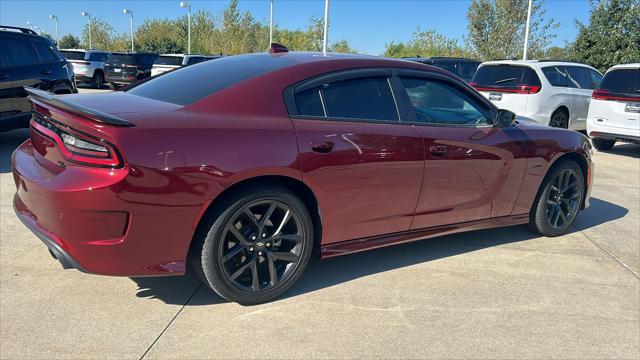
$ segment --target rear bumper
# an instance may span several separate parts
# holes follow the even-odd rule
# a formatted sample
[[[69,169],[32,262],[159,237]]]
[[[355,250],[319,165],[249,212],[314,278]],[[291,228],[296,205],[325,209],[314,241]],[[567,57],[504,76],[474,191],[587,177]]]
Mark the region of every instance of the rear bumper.
[[[39,227],[37,223],[16,194],[13,203],[14,210],[17,216],[26,227],[34,234],[46,245],[53,257],[59,261],[63,269],[76,269],[83,272],[87,272],[83,267],[79,265],[77,261],[70,255],[67,252],[63,247],[60,240],[56,240],[56,236]]]
[[[108,74],[110,73],[105,73],[105,82],[115,83],[120,84],[130,84],[135,82],[139,80],[135,75],[128,75],[124,76],[119,74],[120,75]]]

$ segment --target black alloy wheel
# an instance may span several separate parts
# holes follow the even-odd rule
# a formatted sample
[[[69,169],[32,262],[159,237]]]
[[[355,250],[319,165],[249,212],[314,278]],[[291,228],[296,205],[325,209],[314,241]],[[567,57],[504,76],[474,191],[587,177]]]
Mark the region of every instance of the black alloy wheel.
[[[547,211],[546,213],[547,219],[552,226],[558,229],[562,229],[570,224],[578,213],[582,191],[578,177],[583,175],[578,174],[572,169],[564,169],[557,174],[551,182],[550,189],[547,198]]]
[[[550,121],[549,126],[559,128],[568,128],[569,116],[569,115],[566,111],[562,110],[558,110],[553,113]]]
[[[299,264],[304,245],[301,219],[288,205],[276,200],[264,200],[250,203],[241,209],[228,223],[219,244],[219,250],[220,262],[225,276],[232,285],[239,289],[250,292],[256,292],[270,289],[287,280],[295,270]]]

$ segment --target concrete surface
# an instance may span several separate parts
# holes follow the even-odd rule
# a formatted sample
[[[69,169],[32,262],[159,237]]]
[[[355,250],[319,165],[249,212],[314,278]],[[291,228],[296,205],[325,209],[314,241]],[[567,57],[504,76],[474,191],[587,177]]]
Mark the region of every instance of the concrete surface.
[[[131,279],[88,275],[73,270],[63,271],[40,242],[14,216],[11,201],[14,189],[9,163],[10,152],[27,137],[27,131],[22,130],[0,135],[0,358],[191,358],[623,358],[638,359],[640,353],[640,146],[619,144],[611,151],[594,155],[597,167],[592,207],[581,214],[571,234],[557,238],[541,238],[521,227],[471,232],[311,263],[304,277],[282,300],[249,308],[225,302],[192,277]]]

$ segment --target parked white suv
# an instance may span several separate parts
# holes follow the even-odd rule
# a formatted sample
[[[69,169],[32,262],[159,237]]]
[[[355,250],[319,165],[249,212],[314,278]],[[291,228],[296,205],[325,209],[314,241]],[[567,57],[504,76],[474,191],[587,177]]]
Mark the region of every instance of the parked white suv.
[[[640,143],[640,63],[632,63],[612,66],[605,74],[597,89],[593,92],[587,119],[587,131],[595,147],[600,150],[607,150],[612,148],[616,141]]]
[[[60,51],[72,66],[75,77],[76,83],[90,83],[97,88],[102,88],[104,84],[104,66],[110,54],[109,52],[100,50],[70,49],[61,49]]]
[[[586,130],[586,120],[592,92],[603,77],[597,70],[587,65],[577,63],[539,60],[503,60],[481,63],[470,84],[496,105],[500,108],[512,111],[518,115],[529,118],[546,125],[577,130]]]
[[[158,58],[154,63],[151,70],[151,76],[155,76],[175,69],[213,59],[221,57],[219,56],[189,55],[179,54],[161,54]]]

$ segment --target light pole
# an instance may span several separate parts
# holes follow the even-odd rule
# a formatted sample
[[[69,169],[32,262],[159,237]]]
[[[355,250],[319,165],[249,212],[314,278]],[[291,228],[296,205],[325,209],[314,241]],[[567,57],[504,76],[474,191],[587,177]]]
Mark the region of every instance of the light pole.
[[[328,21],[329,11],[329,0],[325,0],[325,5],[324,26],[324,30],[323,49],[323,53],[325,56],[327,51],[328,33],[328,25],[329,19]]]
[[[529,35],[530,27],[530,21],[532,9],[532,0],[529,0],[528,5],[528,10],[526,22],[525,35],[524,47],[523,56],[523,60],[527,60],[528,44]]]
[[[129,9],[125,8],[124,10],[123,8],[123,14],[128,14],[130,17],[130,25],[131,43],[131,50],[133,53],[134,49],[134,43],[133,24],[133,12]]]
[[[55,22],[55,27],[56,41],[56,45],[60,44],[59,43],[59,39],[58,24],[58,17],[55,15],[49,15],[49,18]]]
[[[89,50],[93,49],[92,48],[92,39],[91,35],[92,31],[92,18],[90,13],[88,12],[82,12],[81,15],[85,17],[88,17],[89,21],[89,32],[88,30],[89,36]]]
[[[188,12],[188,45],[187,54],[191,54],[191,4],[185,1],[181,2],[180,3],[180,7],[185,8],[187,8]]]
[[[270,12],[269,31],[269,44],[273,43],[273,0],[270,0]]]

